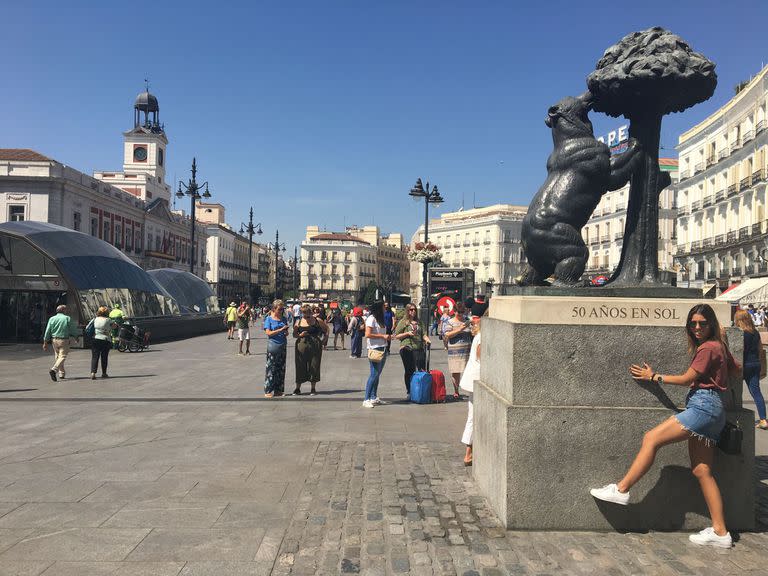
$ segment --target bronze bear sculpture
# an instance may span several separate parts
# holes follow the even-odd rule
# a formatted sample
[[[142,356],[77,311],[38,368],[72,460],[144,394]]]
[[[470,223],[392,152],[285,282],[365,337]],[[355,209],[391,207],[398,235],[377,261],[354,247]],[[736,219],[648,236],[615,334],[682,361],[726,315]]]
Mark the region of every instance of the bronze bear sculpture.
[[[588,115],[591,105],[591,94],[588,92],[578,97],[566,97],[549,109],[545,124],[551,128],[554,148],[547,161],[547,177],[534,198],[522,223],[522,243],[529,267],[521,282],[522,285],[545,285],[547,277],[554,276],[554,285],[577,285],[584,271],[589,254],[580,232],[606,191],[619,189],[628,182],[639,158],[637,141],[630,137],[626,153],[611,156],[609,147],[596,139]]]

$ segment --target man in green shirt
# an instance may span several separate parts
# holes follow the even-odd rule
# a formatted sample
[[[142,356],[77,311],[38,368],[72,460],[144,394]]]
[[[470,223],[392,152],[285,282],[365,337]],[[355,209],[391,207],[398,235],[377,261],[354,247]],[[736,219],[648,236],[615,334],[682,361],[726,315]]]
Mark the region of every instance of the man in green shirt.
[[[56,315],[49,319],[46,328],[44,335],[43,350],[48,351],[48,343],[52,344],[55,357],[55,361],[53,366],[49,371],[49,375],[54,382],[57,381],[57,377],[64,379],[66,376],[64,364],[69,352],[70,346],[70,338],[74,337],[77,342],[79,338],[79,331],[76,325],[67,314],[68,310],[67,305],[61,305],[56,308]]]
[[[250,340],[249,327],[252,314],[252,309],[246,302],[242,302],[241,306],[236,311],[239,345],[239,350],[238,355],[243,355],[243,341],[245,341],[246,345],[245,355],[250,355]]]
[[[237,311],[238,311],[236,303],[234,301],[226,308],[225,315],[225,321],[227,326],[228,332],[227,339],[234,339],[234,332],[237,319]]]

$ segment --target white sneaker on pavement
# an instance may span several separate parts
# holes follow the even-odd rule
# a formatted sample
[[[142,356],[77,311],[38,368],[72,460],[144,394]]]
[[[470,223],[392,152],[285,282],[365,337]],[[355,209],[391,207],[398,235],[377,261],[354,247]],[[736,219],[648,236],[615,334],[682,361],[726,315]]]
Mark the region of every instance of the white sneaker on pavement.
[[[389,403],[387,402],[382,400],[377,397],[371,400],[371,402],[375,405],[384,405]]]
[[[709,527],[696,534],[690,534],[689,539],[692,543],[703,546],[711,546],[723,548],[732,548],[732,538],[729,532],[722,536],[717,535],[712,527]]]
[[[368,408],[373,408],[376,406],[375,405],[372,400],[364,400],[362,404],[363,407]]]
[[[629,505],[629,492],[624,493],[620,493],[616,484],[609,484],[601,488],[591,489],[590,494],[595,498],[603,501],[615,503],[621,505]]]

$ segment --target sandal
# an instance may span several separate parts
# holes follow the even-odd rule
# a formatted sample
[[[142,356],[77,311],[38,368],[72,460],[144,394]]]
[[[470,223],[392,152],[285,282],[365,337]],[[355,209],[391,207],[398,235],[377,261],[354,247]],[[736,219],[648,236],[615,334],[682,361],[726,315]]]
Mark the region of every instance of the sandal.
[[[473,459],[465,460],[467,459],[463,460],[464,466],[467,467],[472,466],[473,461],[471,460]]]
[[[460,397],[459,393],[454,393],[453,395],[453,399],[455,400],[459,400],[461,399],[461,395]]]
[[[273,398],[274,396],[274,394],[272,393],[265,393],[265,398]]]
[[[760,420],[756,425],[756,428],[764,430],[768,430],[768,421],[764,420]]]
[[[300,388],[296,388],[293,392],[293,395],[301,395],[301,391]]]

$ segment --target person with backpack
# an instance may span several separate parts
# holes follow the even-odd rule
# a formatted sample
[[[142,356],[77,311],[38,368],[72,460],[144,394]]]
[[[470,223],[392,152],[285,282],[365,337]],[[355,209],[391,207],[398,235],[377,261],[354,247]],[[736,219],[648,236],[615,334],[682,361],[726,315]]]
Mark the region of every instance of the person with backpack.
[[[350,358],[361,358],[362,350],[362,342],[365,331],[365,325],[363,321],[363,312],[361,307],[355,307],[352,312],[352,318],[349,324],[348,330],[351,337],[351,353]]]
[[[743,378],[754,401],[759,420],[756,427],[763,430],[768,430],[768,420],[766,420],[766,404],[760,388],[760,380],[762,368],[761,363],[761,356],[763,355],[761,338],[755,327],[752,314],[744,310],[738,310],[734,317],[734,326],[743,331]]]
[[[732,356],[724,339],[717,316],[709,304],[696,304],[688,313],[685,326],[691,363],[683,374],[661,374],[647,364],[630,366],[630,373],[635,380],[661,387],[665,384],[689,387],[684,410],[670,417],[644,434],[641,447],[622,480],[589,491],[591,495],[599,500],[625,506],[629,504],[631,488],[646,474],[653,464],[658,450],[665,446],[682,441],[687,441],[692,473],[698,480],[713,525],[688,537],[691,542],[698,545],[728,548],[732,547],[732,538],[726,527],[721,493],[712,472],[716,445],[727,422],[722,396],[728,389],[729,376],[740,371],[741,367]]]

